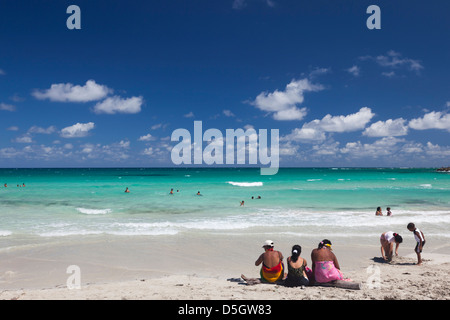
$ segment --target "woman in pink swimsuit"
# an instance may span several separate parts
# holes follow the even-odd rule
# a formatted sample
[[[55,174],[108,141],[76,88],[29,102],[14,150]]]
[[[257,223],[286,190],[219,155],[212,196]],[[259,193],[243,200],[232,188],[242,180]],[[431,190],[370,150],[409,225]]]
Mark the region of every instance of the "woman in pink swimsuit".
[[[314,249],[311,254],[312,266],[313,274],[315,282],[324,283],[336,280],[345,280],[341,271],[338,261],[331,248],[331,243],[328,239],[324,239],[319,243],[318,248]]]

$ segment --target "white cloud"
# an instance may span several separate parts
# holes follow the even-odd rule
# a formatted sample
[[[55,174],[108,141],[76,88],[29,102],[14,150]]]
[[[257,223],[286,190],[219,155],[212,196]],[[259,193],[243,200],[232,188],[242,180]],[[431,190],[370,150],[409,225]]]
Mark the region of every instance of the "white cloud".
[[[51,134],[57,131],[56,127],[55,126],[51,126],[47,128],[44,128],[36,126],[32,126],[28,131],[28,133],[48,134]]]
[[[228,117],[235,117],[235,115],[229,110],[223,110],[223,114]]]
[[[371,137],[376,137],[399,136],[405,136],[408,132],[408,127],[409,126],[405,125],[406,120],[402,118],[399,118],[394,120],[390,119],[386,121],[380,121],[373,123],[370,127],[366,128],[362,134]]]
[[[88,123],[77,123],[71,126],[62,129],[60,133],[61,136],[65,138],[76,138],[83,137],[87,136],[90,130],[94,129],[95,125],[92,121]]]
[[[52,84],[50,89],[42,91],[36,90],[31,94],[36,98],[42,100],[48,99],[55,102],[85,102],[101,100],[113,91],[106,86],[97,84],[94,80],[88,80],[84,86],[74,85],[70,83],[66,83]]]
[[[342,115],[337,116],[327,115],[321,119],[317,119],[303,125],[302,128],[296,128],[289,134],[281,138],[283,140],[288,140],[301,141],[305,142],[309,141],[314,142],[326,140],[325,132],[335,132],[339,133],[356,131],[364,129],[366,125],[374,115],[370,108],[364,107],[357,112],[346,116]]]
[[[16,126],[13,126],[9,127],[5,130],[12,131],[18,131],[19,129],[20,128]]]
[[[154,152],[152,147],[147,147],[149,148],[145,148],[142,152],[142,154],[147,155],[152,155],[153,153]]]
[[[149,133],[149,134],[142,136],[137,140],[139,141],[153,141],[157,139],[154,137]]]
[[[389,50],[386,55],[380,55],[375,57],[369,56],[360,57],[361,60],[372,60],[382,67],[393,68],[405,67],[412,71],[418,72],[424,68],[419,60],[416,60],[404,57],[399,53],[392,50]]]
[[[302,127],[307,128],[319,129],[326,132],[350,132],[364,129],[364,128],[374,115],[371,110],[371,109],[367,107],[363,107],[357,112],[346,116],[342,115],[337,116],[333,116],[329,114],[320,120],[314,120],[308,123]]]
[[[352,157],[358,158],[363,157],[378,158],[388,156],[396,153],[399,148],[398,144],[401,142],[404,142],[404,140],[393,137],[385,137],[379,140],[378,140],[371,144],[364,144],[359,141],[355,142],[350,142],[345,145],[345,147],[341,148],[340,151],[342,154],[346,154]]]
[[[6,72],[2,69],[0,69],[0,75],[6,75]]]
[[[6,158],[8,159],[18,157],[16,156],[20,155],[20,152],[14,148],[10,147],[6,148],[4,148],[0,149],[0,158]]]
[[[82,153],[89,154],[93,153],[94,149],[95,151],[96,145],[90,143],[86,143],[88,144],[85,144],[81,146],[82,148],[80,152]],[[97,146],[99,147],[100,145],[98,144]]]
[[[304,99],[304,92],[314,92],[324,90],[322,85],[313,84],[307,79],[303,79],[299,80],[292,80],[286,87],[284,91],[275,90],[273,93],[263,92],[258,95],[255,100],[249,103],[252,105],[263,111],[272,113],[275,120],[302,120],[306,114],[306,108],[299,109],[296,105],[303,103]]]
[[[276,120],[284,121],[285,120],[301,120],[305,117],[307,113],[307,109],[305,108],[298,109],[297,107],[293,107],[285,110],[281,110],[273,114],[273,118]]]
[[[163,125],[162,123],[157,123],[159,124],[156,124],[152,126],[151,125],[151,130],[156,130],[158,129],[163,128],[167,125]]]
[[[17,138],[13,140],[13,142],[20,143],[33,143],[32,137],[28,135],[24,135],[20,137],[17,137]]]
[[[312,128],[308,128],[302,127],[304,128],[298,128],[294,129],[291,133],[285,136],[281,137],[282,142],[283,141],[288,141],[309,142],[313,142],[322,141],[326,139],[326,136],[324,132],[320,130]]]
[[[294,145],[291,141],[286,141],[288,142],[282,143],[279,146],[279,155],[282,156],[290,157],[293,156],[297,156],[300,148],[298,145]]]
[[[4,103],[0,103],[0,110],[14,112],[12,111],[16,111],[16,107],[13,105],[6,104]]]
[[[412,119],[409,123],[409,127],[416,130],[439,129],[446,130],[450,132],[450,114],[439,112],[432,111],[426,114],[421,118]]]
[[[185,118],[191,118],[195,117],[192,111],[184,115]]]
[[[114,96],[108,98],[101,102],[97,103],[94,107],[94,112],[98,114],[104,113],[109,114],[123,113],[132,114],[138,113],[141,111],[141,107],[143,103],[143,97],[133,97],[126,99],[124,99],[118,96]]]
[[[449,156],[450,158],[450,147],[445,147],[433,144],[431,142],[427,142],[427,144],[425,150],[426,154],[433,157],[439,158],[443,158],[448,159]]]
[[[395,72],[393,71],[389,71],[391,72],[382,72],[382,75],[386,77],[391,78],[395,76]]]
[[[172,148],[172,146],[168,144],[164,143],[158,146],[154,147],[148,147],[141,151],[141,154],[147,156],[151,156],[152,160],[160,161],[164,163],[166,163],[167,159],[171,152]]]
[[[416,154],[420,154],[424,151],[423,146],[421,143],[413,142],[408,142],[403,145],[400,152],[403,153],[407,154],[411,154],[415,153]]]
[[[315,68],[314,70],[310,72],[309,77],[312,78],[329,73],[332,70],[329,68]]]
[[[62,148],[52,146],[52,147],[47,146],[43,145],[28,145],[21,149],[9,148],[5,148],[0,150],[0,158],[19,158],[22,160],[27,160],[31,161],[40,160],[53,160],[60,159],[64,157],[69,157],[73,154]]]
[[[358,77],[360,74],[360,69],[357,65],[353,65],[353,66],[345,70],[349,73],[356,77]]]
[[[117,145],[117,147],[125,149],[129,149],[130,147],[130,141],[126,140],[121,140]]]
[[[81,160],[91,159],[95,159],[103,161],[120,161],[128,159],[130,157],[127,152],[130,146],[130,142],[126,140],[121,140],[120,142],[107,145],[88,143],[81,145],[81,150],[77,151],[81,156]]]
[[[335,156],[339,154],[340,150],[339,149],[339,142],[331,142],[333,143],[329,143],[320,145],[314,145],[312,149],[315,153],[315,155],[323,156],[327,156],[327,157],[331,156]]]

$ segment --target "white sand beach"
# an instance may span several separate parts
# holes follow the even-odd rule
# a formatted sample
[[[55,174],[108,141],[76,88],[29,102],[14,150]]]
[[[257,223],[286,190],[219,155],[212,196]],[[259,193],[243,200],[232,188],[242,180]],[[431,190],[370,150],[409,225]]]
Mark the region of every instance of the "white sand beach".
[[[29,300],[446,300],[450,299],[450,285],[448,277],[450,269],[450,256],[446,252],[448,248],[435,248],[423,253],[423,265],[417,266],[413,248],[408,242],[400,247],[399,256],[389,263],[381,261],[378,246],[361,247],[336,245],[334,251],[338,257],[344,275],[361,284],[361,290],[318,287],[292,288],[269,284],[247,285],[239,278],[242,273],[249,277],[259,277],[259,268],[253,264],[260,252],[256,244],[248,242],[239,248],[239,241],[224,237],[219,241],[217,246],[205,245],[203,238],[190,239],[176,244],[166,240],[166,244],[159,243],[154,246],[146,241],[121,241],[120,255],[111,253],[119,249],[118,243],[111,242],[108,247],[102,242],[87,244],[83,246],[66,244],[66,255],[49,249],[45,246],[25,250],[21,253],[9,258],[7,252],[1,252],[0,300]],[[67,266],[75,261],[80,264],[81,280],[80,289],[68,289],[67,280],[70,275],[66,273]],[[278,245],[287,257],[289,246],[287,241]],[[310,248],[304,247],[302,256],[309,260]],[[248,243],[253,244],[254,252],[244,252]],[[140,261],[130,259],[139,256],[138,252],[142,252]],[[77,259],[70,260],[68,256],[77,254]],[[37,268],[33,274],[31,267]]]

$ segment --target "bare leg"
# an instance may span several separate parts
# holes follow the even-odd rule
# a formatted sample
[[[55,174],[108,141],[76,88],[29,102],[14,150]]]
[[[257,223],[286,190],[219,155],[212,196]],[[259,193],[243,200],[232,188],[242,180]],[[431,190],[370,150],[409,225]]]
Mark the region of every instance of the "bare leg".
[[[261,282],[261,280],[257,278],[248,278],[242,274],[241,277],[248,285],[253,285],[262,283]]]
[[[420,266],[422,263],[421,254],[418,252],[416,252],[418,259],[418,263],[416,264]]]

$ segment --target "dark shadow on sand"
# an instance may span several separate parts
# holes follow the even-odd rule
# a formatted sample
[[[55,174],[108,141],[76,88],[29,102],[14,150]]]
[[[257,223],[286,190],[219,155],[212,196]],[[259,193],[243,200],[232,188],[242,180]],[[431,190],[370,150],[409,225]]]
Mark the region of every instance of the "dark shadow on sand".
[[[394,259],[390,261],[387,261],[385,260],[381,257],[372,257],[374,258],[370,259],[376,263],[380,263],[394,265],[406,266],[411,265],[417,265],[414,262],[402,261]]]

